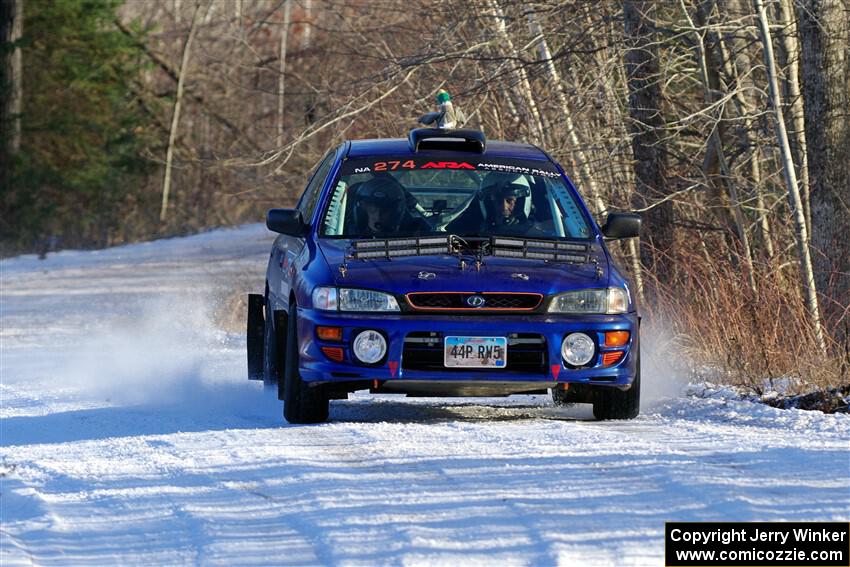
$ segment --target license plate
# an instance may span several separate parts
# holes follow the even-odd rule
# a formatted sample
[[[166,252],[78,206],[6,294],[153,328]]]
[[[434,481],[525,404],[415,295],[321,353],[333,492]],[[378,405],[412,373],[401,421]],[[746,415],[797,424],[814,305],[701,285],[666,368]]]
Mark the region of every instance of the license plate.
[[[486,368],[505,368],[507,359],[507,337],[483,337],[447,336],[444,340],[444,366],[449,367]]]

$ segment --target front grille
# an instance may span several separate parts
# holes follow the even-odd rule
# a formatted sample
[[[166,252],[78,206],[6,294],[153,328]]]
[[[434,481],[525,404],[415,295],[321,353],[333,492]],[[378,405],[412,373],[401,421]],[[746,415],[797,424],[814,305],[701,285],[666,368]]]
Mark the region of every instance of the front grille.
[[[506,371],[548,374],[548,353],[545,339],[541,334],[525,333],[508,333],[507,364],[506,369],[447,368],[444,366],[443,333],[423,331],[409,333],[405,338],[403,349],[402,364],[402,369],[444,371],[449,372],[458,370],[490,372],[495,374]]]
[[[493,292],[476,293],[466,292],[413,292],[406,295],[408,303],[413,309],[424,310],[483,311],[532,311],[540,305],[543,299],[542,294],[530,293],[515,293]],[[483,301],[483,305],[476,307],[467,301],[473,297],[480,297]]]

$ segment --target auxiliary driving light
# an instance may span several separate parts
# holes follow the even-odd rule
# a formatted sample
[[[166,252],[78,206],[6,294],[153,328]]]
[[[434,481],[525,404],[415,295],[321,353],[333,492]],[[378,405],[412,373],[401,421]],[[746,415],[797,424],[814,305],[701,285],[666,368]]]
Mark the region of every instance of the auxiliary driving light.
[[[382,360],[387,351],[387,344],[385,339],[382,334],[374,330],[366,330],[358,333],[353,342],[352,349],[353,353],[358,360],[366,364],[374,364]]]
[[[561,348],[562,357],[569,365],[579,367],[588,364],[592,359],[595,353],[595,345],[593,341],[586,333],[571,333],[564,338]]]

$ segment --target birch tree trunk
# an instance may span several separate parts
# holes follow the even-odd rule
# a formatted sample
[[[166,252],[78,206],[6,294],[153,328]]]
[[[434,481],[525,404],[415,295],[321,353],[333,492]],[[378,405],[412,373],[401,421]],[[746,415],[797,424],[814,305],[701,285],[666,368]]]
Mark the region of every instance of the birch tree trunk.
[[[582,178],[590,191],[596,214],[603,215],[607,209],[590,166],[590,159],[583,149],[583,144],[579,138],[571,116],[571,112],[561,79],[554,64],[550,50],[544,34],[533,12],[529,11],[527,16],[529,21],[529,27],[533,38],[537,40],[539,53],[557,97],[562,118],[572,147],[570,152],[575,155]],[[635,262],[633,266],[634,270],[636,290],[639,298],[643,301],[643,282],[639,262]],[[628,246],[631,258],[636,260],[637,254],[634,239],[629,239]]]
[[[826,352],[824,337],[822,331],[816,288],[808,242],[808,234],[791,151],[785,125],[777,78],[775,61],[767,16],[762,0],[753,0],[754,6],[756,12],[763,50],[764,59],[768,77],[769,94],[774,114],[774,120],[784,174],[794,226],[804,295],[817,341],[822,351]]]
[[[287,47],[290,23],[291,7],[291,0],[285,0],[283,10],[283,21],[280,39],[279,58],[278,98],[277,113],[277,131],[276,143],[278,147],[283,144],[284,124],[284,107],[285,79]]]
[[[786,80],[782,83],[786,86],[789,109],[791,114],[792,134],[789,141],[798,166],[801,197],[804,213],[809,231],[812,229],[812,221],[810,203],[810,187],[803,100],[800,88],[799,63],[799,48],[797,40],[797,27],[792,5],[792,0],[779,0],[779,7],[782,45],[786,56]]]
[[[166,163],[163,185],[160,218],[161,223],[165,221],[167,212],[171,182],[174,147],[177,135],[181,109],[181,105],[190,56],[192,43],[196,32],[201,4],[199,0],[195,6],[189,32],[183,50],[181,64],[178,74],[178,81],[174,107],[169,134],[169,140],[167,148]]]
[[[597,215],[603,214],[606,209],[590,166],[589,158],[583,150],[583,145],[578,136],[572,118],[567,98],[558,72],[554,64],[546,39],[540,26],[535,17],[534,13],[529,11],[527,15],[532,36],[537,41],[540,58],[543,62],[551,84],[556,94],[562,119],[572,146],[570,150],[576,157],[582,179],[590,191]]]
[[[803,92],[805,103],[806,136],[810,171],[812,226],[812,247],[814,251],[815,280],[824,298],[824,311],[834,336],[843,349],[845,376],[850,368],[850,117],[850,14],[850,3],[846,0],[805,0],[797,7],[802,50]]]
[[[749,70],[753,67],[746,41],[740,34],[730,32],[718,38],[718,45],[725,74],[733,81],[732,90],[738,113],[743,119],[744,127],[741,133],[746,147],[750,148],[748,164],[750,177],[755,195],[760,239],[768,259],[773,258],[775,253],[768,215],[768,210],[764,198],[764,190],[761,171],[761,154],[753,116],[758,110],[753,94],[756,90],[750,73],[742,75],[739,69]],[[741,17],[750,12],[749,8],[738,4],[743,0],[734,0],[737,11],[732,17]]]
[[[522,119],[530,133],[530,142],[539,145],[545,144],[543,124],[534,98],[526,70],[512,61],[512,74],[520,96],[515,97],[519,107],[522,109]],[[491,22],[497,39],[495,50],[503,56],[514,60],[519,59],[519,55],[510,36],[507,32],[504,13],[497,0],[484,0],[487,11],[486,15]]]
[[[303,20],[302,27],[301,50],[305,51],[310,48],[312,39],[312,17],[313,9],[312,0],[303,0]],[[292,0],[287,0],[288,2]]]

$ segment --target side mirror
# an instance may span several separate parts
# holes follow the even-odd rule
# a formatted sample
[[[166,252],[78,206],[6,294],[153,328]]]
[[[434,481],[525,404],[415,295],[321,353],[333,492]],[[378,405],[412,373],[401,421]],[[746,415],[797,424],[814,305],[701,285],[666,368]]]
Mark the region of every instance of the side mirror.
[[[610,213],[607,217],[605,225],[601,229],[604,236],[608,238],[615,239],[638,237],[640,233],[641,219],[639,214],[631,213]]]
[[[299,237],[305,234],[307,227],[303,220],[301,212],[296,209],[270,209],[267,214],[266,224],[268,229],[274,232]]]

